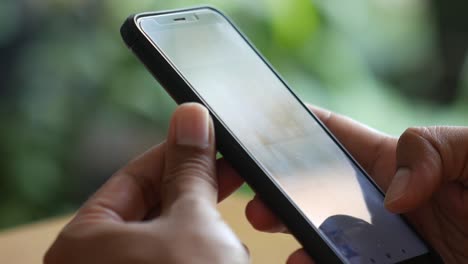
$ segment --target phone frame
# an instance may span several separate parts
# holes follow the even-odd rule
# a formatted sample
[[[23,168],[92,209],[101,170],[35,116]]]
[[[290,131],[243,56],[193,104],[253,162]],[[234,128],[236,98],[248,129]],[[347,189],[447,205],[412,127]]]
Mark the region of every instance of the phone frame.
[[[120,31],[123,39],[126,44],[146,67],[171,97],[179,104],[190,102],[195,102],[205,105],[208,109],[213,119],[218,150],[223,156],[257,193],[265,204],[279,217],[288,228],[291,233],[301,244],[309,255],[320,263],[344,263],[335,251],[319,233],[317,229],[296,206],[277,184],[271,179],[237,140],[230,131],[211,109],[196,93],[178,70],[159,48],[151,40],[140,27],[139,19],[146,17],[189,12],[208,9],[222,16],[238,33],[254,51],[257,55],[285,86],[303,108],[308,112],[362,173],[376,188],[384,197],[384,193],[369,175],[320,120],[298,97],[280,75],[274,69],[249,40],[224,13],[215,8],[208,6],[201,6],[192,8],[142,13],[129,16],[122,26]],[[443,263],[439,256],[425,243],[429,250],[428,254],[418,256],[398,263]],[[419,236],[412,226],[402,217],[409,227]]]

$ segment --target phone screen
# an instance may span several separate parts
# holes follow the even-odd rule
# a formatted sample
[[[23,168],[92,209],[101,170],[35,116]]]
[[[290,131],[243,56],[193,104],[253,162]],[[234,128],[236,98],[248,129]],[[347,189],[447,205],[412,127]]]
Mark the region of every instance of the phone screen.
[[[208,9],[189,13],[177,13],[184,15],[185,19],[178,19],[172,14],[141,18],[139,22],[142,31],[167,58],[206,104],[271,179],[316,229],[322,237],[345,263],[395,263],[425,254],[428,250],[425,245],[399,216],[389,213],[383,206],[383,196],[373,184],[328,134],[229,22],[221,15]]]

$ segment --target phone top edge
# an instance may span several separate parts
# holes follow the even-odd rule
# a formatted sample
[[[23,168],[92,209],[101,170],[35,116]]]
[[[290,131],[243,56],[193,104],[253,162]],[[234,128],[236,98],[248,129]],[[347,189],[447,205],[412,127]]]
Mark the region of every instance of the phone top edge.
[[[202,5],[204,6],[198,6],[187,8],[179,9],[175,9],[158,11],[144,12],[135,14],[129,17],[129,19],[132,19],[134,24],[138,25],[139,20],[146,17],[155,16],[174,14],[178,13],[193,12],[199,10],[209,10],[214,12],[226,18],[227,18],[226,14],[223,13],[223,12],[216,8],[212,6],[206,5]]]
[[[127,18],[123,24],[120,29],[120,33],[127,47],[131,48],[135,42],[140,36],[138,31],[142,31],[139,23],[139,19],[151,16],[169,14],[175,13],[190,12],[198,10],[209,10],[214,12],[220,15],[225,18],[230,22],[232,22],[226,14],[215,7],[210,5],[201,5],[199,6],[195,6],[186,8],[178,9],[171,9],[167,10],[155,11],[144,12],[133,14],[127,17]]]

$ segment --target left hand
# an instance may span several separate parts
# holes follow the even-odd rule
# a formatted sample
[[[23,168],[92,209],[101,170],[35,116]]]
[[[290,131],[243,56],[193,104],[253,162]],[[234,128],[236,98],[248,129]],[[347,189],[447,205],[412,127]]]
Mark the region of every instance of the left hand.
[[[172,119],[167,140],[131,162],[119,171],[92,197],[87,201],[74,218],[62,231],[44,258],[45,264],[112,263],[136,263],[140,264],[159,263],[192,263],[196,264],[215,263],[241,264],[249,263],[248,253],[242,244],[223,220],[216,209],[216,202],[224,198],[240,186],[242,182],[224,161],[219,162],[216,170],[213,124],[206,109],[197,104],[184,104],[177,109]],[[218,181],[217,174],[224,175]]]

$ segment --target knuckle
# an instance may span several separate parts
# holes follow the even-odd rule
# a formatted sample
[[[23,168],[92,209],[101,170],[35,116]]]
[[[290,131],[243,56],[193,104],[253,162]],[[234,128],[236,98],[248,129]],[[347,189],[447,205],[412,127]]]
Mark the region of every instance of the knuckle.
[[[401,137],[402,138],[409,137],[407,138],[421,137],[424,135],[427,128],[423,127],[410,127],[405,130]]]
[[[214,162],[208,157],[201,156],[197,157],[192,157],[185,159],[181,162],[175,166],[168,168],[167,175],[164,179],[163,184],[165,185],[172,184],[174,181],[179,183],[184,182],[190,183],[194,181],[203,181],[207,183],[214,188],[217,188],[217,182],[214,176],[215,166]]]
[[[398,146],[399,148],[404,147],[413,148],[417,146],[422,146],[428,144],[426,143],[430,143],[431,146],[434,139],[434,135],[435,137],[436,133],[433,128],[421,127],[412,127],[405,130],[405,131],[400,137],[398,141]]]
[[[211,163],[212,163],[210,159],[204,156],[200,156],[196,157],[190,157],[183,160],[178,165],[173,168],[175,170],[186,170],[194,172],[201,171],[207,171],[211,169],[212,165]]]
[[[434,168],[439,168],[441,165],[441,159],[443,152],[443,148],[438,137],[438,133],[439,128],[433,127],[413,127],[407,129],[400,138],[397,147],[397,154],[400,162],[409,163],[417,162],[422,164],[427,167]]]
[[[441,126],[434,126],[430,127],[412,127],[407,129],[401,136],[400,140],[404,140],[419,143],[429,143],[432,145],[442,145],[446,137],[450,132],[447,127]]]
[[[400,139],[398,145],[398,153],[403,157],[410,157],[410,160],[416,160],[420,162],[420,166],[430,173],[437,173],[446,180],[451,181],[463,178],[463,175],[466,174],[467,166],[463,160],[467,160],[468,154],[460,155],[460,149],[464,149],[464,145],[459,136],[460,131],[458,128],[443,126],[435,126],[431,127],[425,127],[411,128],[407,129]]]

